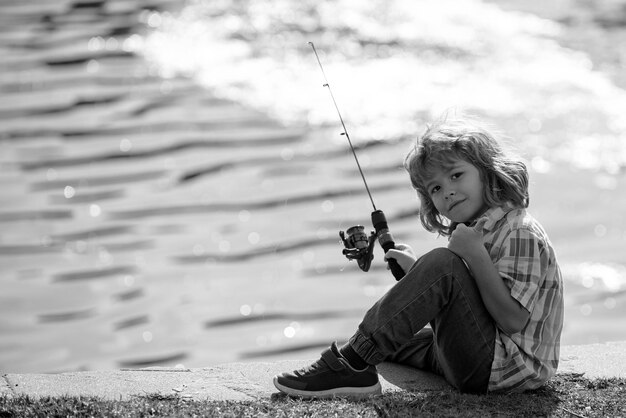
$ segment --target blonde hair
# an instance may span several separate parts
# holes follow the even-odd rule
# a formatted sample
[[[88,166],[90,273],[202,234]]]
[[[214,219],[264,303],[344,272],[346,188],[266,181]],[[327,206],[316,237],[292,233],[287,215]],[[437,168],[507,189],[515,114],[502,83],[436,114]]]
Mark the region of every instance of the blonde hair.
[[[468,118],[449,120],[446,116],[429,126],[408,153],[405,159],[404,166],[410,176],[411,182],[421,200],[420,217],[421,223],[429,232],[436,232],[448,237],[457,225],[450,224],[437,210],[425,186],[427,182],[437,170],[445,169],[460,159],[470,163],[478,169],[484,186],[483,199],[489,207],[509,205],[516,207],[527,207],[529,203],[528,186],[528,172],[525,164],[517,158],[507,155],[494,135],[476,122]]]

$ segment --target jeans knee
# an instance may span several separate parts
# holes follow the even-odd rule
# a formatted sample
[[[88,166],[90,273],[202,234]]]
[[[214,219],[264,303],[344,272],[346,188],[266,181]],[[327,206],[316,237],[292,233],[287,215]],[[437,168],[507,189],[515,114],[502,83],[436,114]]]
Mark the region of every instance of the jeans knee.
[[[431,274],[444,275],[449,274],[458,278],[465,276],[471,276],[465,263],[458,255],[443,246],[432,250],[420,257],[414,265],[413,269],[424,272],[427,271]]]
[[[464,266],[465,265],[461,258],[447,248],[443,247],[439,247],[430,251],[422,256],[419,261],[425,264],[430,265],[434,265],[451,266],[460,264]]]
[[[455,253],[452,252],[452,251],[445,247],[438,247],[433,249],[424,255],[425,257],[432,258],[440,259],[441,258],[446,258],[457,257]]]

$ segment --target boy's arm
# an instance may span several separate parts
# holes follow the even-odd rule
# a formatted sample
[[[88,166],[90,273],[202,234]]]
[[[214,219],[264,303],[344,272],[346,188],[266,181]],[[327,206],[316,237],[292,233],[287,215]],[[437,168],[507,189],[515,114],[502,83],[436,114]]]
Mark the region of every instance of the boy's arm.
[[[501,330],[508,334],[519,332],[527,323],[530,313],[516,299],[511,296],[510,290],[506,285],[493,263],[486,249],[482,243],[481,234],[461,224],[456,228],[451,237],[448,246],[450,250],[465,260],[476,282],[485,306],[498,325]]]

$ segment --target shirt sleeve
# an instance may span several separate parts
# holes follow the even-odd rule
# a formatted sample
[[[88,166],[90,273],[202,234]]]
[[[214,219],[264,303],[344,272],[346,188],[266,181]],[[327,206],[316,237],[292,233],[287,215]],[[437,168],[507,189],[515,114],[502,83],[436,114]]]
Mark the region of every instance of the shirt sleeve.
[[[502,256],[496,264],[499,272],[505,283],[510,290],[511,296],[517,300],[525,309],[531,312],[538,294],[542,276],[542,268],[543,246],[540,239],[531,230],[524,228],[520,228],[512,231],[504,242],[500,253]]]

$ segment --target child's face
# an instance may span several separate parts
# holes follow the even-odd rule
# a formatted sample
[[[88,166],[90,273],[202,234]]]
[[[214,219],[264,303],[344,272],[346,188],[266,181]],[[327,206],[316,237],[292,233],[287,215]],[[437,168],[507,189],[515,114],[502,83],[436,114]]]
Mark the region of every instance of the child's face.
[[[483,213],[488,207],[484,200],[483,193],[484,186],[478,169],[473,165],[459,158],[450,166],[437,170],[433,176],[426,182],[426,189],[435,206],[439,213],[454,222],[461,223],[471,222]]]

